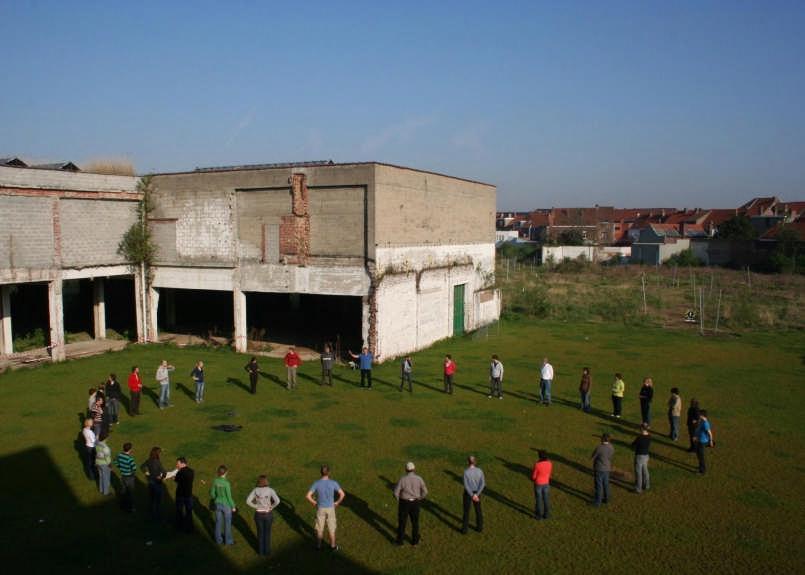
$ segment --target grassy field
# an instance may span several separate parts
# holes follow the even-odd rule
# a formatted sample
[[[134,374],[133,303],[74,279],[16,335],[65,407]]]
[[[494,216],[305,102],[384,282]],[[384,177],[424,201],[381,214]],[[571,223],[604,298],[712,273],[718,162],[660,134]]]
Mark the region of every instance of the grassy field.
[[[269,572],[500,573],[570,572],[713,573],[804,573],[805,432],[805,332],[710,338],[647,327],[513,320],[458,340],[449,340],[415,356],[414,395],[397,391],[397,363],[375,368],[375,390],[356,388],[357,373],[340,368],[334,388],[319,388],[315,363],[303,365],[297,391],[283,389],[284,371],[279,361],[262,360],[263,377],[256,398],[247,393],[246,357],[227,351],[135,345],[123,352],[0,375],[0,442],[3,564],[33,572],[202,573]],[[173,486],[169,486],[162,525],[148,522],[145,487],[140,483],[136,515],[122,514],[113,497],[103,498],[84,476],[74,444],[89,387],[114,370],[123,380],[131,364],[141,364],[146,384],[154,391],[153,371],[164,356],[177,366],[172,386],[174,408],[160,412],[146,394],[141,418],[123,417],[109,441],[116,453],[123,441],[133,441],[140,462],[153,444],[162,446],[167,463],[184,454],[196,471],[197,535],[175,534],[171,526]],[[630,470],[639,379],[650,373],[656,384],[651,491],[636,496],[627,484],[616,482],[609,508],[591,508],[590,454],[604,430],[614,434],[616,468]],[[718,447],[708,452],[710,472],[702,478],[695,473],[695,457],[667,439],[664,404],[671,386],[680,386],[685,404],[695,395],[710,412]],[[325,461],[349,495],[339,514],[340,554],[313,551],[312,511],[303,496]],[[391,546],[397,509],[389,488],[411,458],[432,491],[422,515],[423,543],[418,548]],[[224,549],[213,544],[206,486],[220,462],[228,465],[237,503],[243,504],[235,524],[236,546]],[[259,473],[267,473],[283,501],[273,525],[273,557],[266,562],[255,556],[253,522],[243,502]],[[460,535],[461,495],[460,477],[467,454],[476,453],[488,479],[485,532]],[[548,449],[555,464],[551,521],[532,520],[533,496],[528,474],[538,448]],[[557,369],[552,408],[535,405],[537,365],[546,354]],[[490,353],[498,353],[506,367],[503,402],[486,397],[486,369]],[[207,362],[207,401],[199,407],[177,385],[192,388],[188,372],[199,357]],[[627,384],[624,422],[608,418],[611,373],[622,370]],[[593,368],[593,414],[585,415],[576,408],[577,379],[584,364]],[[452,352],[459,366],[455,396],[441,394],[440,358]],[[243,425],[241,433],[221,433],[210,428],[223,422]]]

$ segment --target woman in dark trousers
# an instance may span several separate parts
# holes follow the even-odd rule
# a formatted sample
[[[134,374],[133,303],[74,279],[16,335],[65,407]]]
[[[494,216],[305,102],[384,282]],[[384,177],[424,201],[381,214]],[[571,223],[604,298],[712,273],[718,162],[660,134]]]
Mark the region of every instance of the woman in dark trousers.
[[[697,449],[694,440],[696,427],[697,427],[700,414],[699,404],[698,399],[692,398],[687,413],[687,417],[686,421],[690,445],[688,451],[693,452]]]
[[[641,409],[641,415],[642,423],[648,427],[651,423],[651,404],[654,392],[652,377],[645,377],[642,384],[639,394],[639,397]]]
[[[155,446],[151,449],[148,460],[143,464],[142,468],[147,477],[148,490],[149,494],[149,503],[151,518],[156,521],[160,519],[161,504],[164,490],[164,486],[163,481],[166,476],[166,472],[160,460],[161,451],[160,447]]]
[[[252,395],[256,394],[257,385],[259,374],[259,367],[257,359],[254,355],[246,365],[245,370],[249,373],[250,385],[250,390]]]
[[[122,390],[114,372],[109,377],[105,384],[105,389],[109,418],[109,423],[113,425],[118,423],[119,417],[119,407],[122,396]]]
[[[271,528],[273,521],[273,509],[278,505],[280,501],[275,491],[268,486],[268,480],[266,475],[262,475],[258,478],[256,486],[247,497],[247,504],[255,510],[254,518],[257,529],[258,543],[258,553],[261,555],[269,555],[271,551]]]

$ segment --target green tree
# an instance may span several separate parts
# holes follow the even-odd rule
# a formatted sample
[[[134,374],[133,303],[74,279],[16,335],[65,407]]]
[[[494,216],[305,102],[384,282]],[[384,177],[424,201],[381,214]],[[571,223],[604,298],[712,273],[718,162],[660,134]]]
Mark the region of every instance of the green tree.
[[[154,243],[147,222],[148,214],[153,211],[153,207],[151,198],[152,188],[151,176],[143,176],[137,184],[137,190],[143,194],[142,200],[138,203],[137,210],[138,219],[125,233],[118,246],[118,254],[124,257],[133,268],[145,265],[146,272],[152,266],[157,254],[157,247]]]
[[[559,234],[558,238],[560,245],[570,245],[574,246],[583,245],[585,244],[584,237],[581,230],[574,228],[567,230],[563,231]]]
[[[718,229],[718,237],[725,239],[746,240],[751,240],[756,238],[757,234],[756,230],[752,226],[749,217],[744,214],[739,214],[723,222]]]

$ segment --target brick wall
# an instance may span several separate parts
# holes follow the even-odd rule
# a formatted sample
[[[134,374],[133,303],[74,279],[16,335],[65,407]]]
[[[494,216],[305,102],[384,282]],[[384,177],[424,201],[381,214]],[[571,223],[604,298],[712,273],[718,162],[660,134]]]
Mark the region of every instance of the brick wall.
[[[59,203],[59,218],[61,233],[61,258],[63,267],[83,267],[95,265],[108,265],[125,263],[124,258],[117,254],[117,248],[124,234],[137,220],[136,203],[124,201],[60,199]]]
[[[279,244],[280,258],[285,262],[291,264],[306,265],[310,252],[310,222],[308,210],[308,192],[305,174],[295,173],[289,179],[292,195],[292,215],[282,216],[279,229]]]
[[[54,246],[52,216],[52,206],[57,200],[53,198],[13,196],[0,195],[0,268],[48,268],[54,266]]]

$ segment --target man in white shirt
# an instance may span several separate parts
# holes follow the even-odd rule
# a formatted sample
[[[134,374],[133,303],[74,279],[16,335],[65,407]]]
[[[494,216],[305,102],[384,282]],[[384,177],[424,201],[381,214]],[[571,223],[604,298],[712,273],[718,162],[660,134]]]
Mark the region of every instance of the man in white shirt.
[[[170,400],[170,386],[169,373],[175,369],[174,366],[168,364],[167,360],[163,360],[157,370],[155,377],[160,386],[159,408],[163,409],[167,407],[171,407]]]
[[[554,370],[552,365],[548,362],[548,358],[544,357],[541,369],[540,378],[540,400],[542,404],[548,406],[551,402],[551,391],[552,381],[554,377]]]

